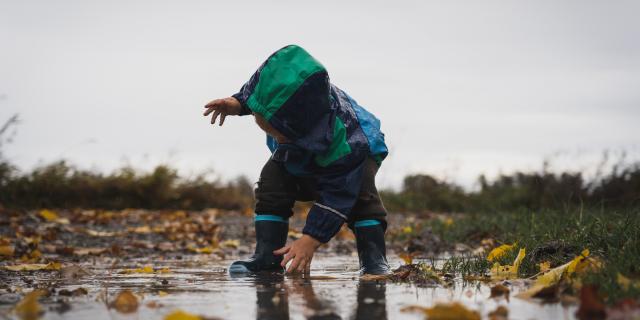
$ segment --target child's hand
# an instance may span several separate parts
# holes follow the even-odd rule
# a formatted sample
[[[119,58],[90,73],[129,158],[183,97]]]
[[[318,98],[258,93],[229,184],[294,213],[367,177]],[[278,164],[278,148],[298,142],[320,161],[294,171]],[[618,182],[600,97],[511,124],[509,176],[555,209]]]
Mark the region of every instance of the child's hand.
[[[285,255],[280,266],[285,267],[288,262],[292,261],[286,273],[300,272],[301,273],[309,274],[311,262],[315,251],[321,244],[321,242],[312,237],[304,234],[300,239],[296,240],[282,248],[274,251],[274,255]]]
[[[239,101],[232,97],[227,97],[229,98],[217,99],[212,101],[205,105],[206,110],[203,115],[208,116],[212,112],[214,112],[211,121],[213,125],[220,114],[220,120],[219,125],[222,126],[227,115],[238,115],[241,113],[242,107]]]

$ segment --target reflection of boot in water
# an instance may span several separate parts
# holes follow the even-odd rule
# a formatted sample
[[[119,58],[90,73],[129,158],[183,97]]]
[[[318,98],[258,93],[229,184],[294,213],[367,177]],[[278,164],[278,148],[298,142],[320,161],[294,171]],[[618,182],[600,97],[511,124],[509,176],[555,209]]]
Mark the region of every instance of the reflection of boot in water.
[[[361,281],[358,286],[357,297],[357,305],[355,314],[352,319],[357,320],[379,319],[386,320],[387,318],[386,303],[386,287],[385,283],[379,283],[371,281]]]
[[[293,284],[296,291],[302,294],[302,297],[305,303],[305,310],[304,314],[307,319],[318,320],[332,320],[341,319],[341,317],[336,314],[333,304],[329,301],[319,298],[315,293],[311,281],[307,280],[302,280]]]
[[[355,222],[354,232],[356,236],[356,242],[360,265],[361,274],[387,274],[391,272],[386,258],[386,249],[384,236],[385,232],[383,225],[377,220],[363,220]]]
[[[264,215],[257,215],[255,223],[256,245],[254,256],[246,260],[234,261],[229,268],[229,274],[241,274],[252,273],[262,271],[274,271],[281,272],[285,270],[280,266],[283,256],[275,256],[272,251],[282,248],[286,243],[288,231],[288,221],[278,216]]]
[[[282,290],[284,283],[284,276],[280,275],[268,276],[258,275],[255,282],[256,286],[257,302],[256,319],[274,320],[279,319],[289,320],[288,294],[287,290]]]

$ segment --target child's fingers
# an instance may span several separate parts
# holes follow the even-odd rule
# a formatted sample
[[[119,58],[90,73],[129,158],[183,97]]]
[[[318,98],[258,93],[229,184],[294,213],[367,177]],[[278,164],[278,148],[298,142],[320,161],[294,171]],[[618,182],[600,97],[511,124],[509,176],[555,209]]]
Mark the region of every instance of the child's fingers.
[[[301,258],[294,258],[287,271],[288,273],[292,273],[296,271],[297,271],[298,268],[304,265],[303,263],[301,266],[301,262],[304,260]]]
[[[285,254],[281,263],[282,268],[283,267],[286,267],[286,264],[296,256],[292,254]]]
[[[276,255],[282,255],[288,253],[290,249],[290,246],[288,245],[274,251],[272,252]]]
[[[204,107],[208,109],[204,112],[203,116],[207,116],[216,109],[216,106],[206,106]]]
[[[215,111],[212,117],[211,124],[214,124],[218,116],[219,116],[221,112],[219,110],[215,110]]]

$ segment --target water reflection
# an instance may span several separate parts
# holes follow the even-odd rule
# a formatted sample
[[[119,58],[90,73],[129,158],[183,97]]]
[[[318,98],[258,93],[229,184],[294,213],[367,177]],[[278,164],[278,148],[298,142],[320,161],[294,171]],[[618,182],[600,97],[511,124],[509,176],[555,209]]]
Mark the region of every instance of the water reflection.
[[[262,275],[255,278],[257,301],[256,318],[260,320],[265,319],[290,319],[290,302],[295,297],[302,301],[303,314],[306,319],[321,320],[327,320],[344,319],[339,315],[337,304],[349,303],[348,293],[341,293],[339,298],[327,297],[317,294],[313,286],[314,280],[299,278],[290,279],[286,281],[282,275]],[[357,286],[355,304],[348,309],[352,310],[348,319],[362,320],[367,319],[387,319],[386,298],[386,284],[367,281],[360,281]]]

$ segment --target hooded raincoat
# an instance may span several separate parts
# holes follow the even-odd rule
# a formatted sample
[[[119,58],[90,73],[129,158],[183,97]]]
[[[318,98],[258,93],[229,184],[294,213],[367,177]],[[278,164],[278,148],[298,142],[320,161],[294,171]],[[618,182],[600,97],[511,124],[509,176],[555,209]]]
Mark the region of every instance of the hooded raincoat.
[[[274,160],[282,162],[292,175],[316,177],[318,198],[309,213],[303,232],[323,242],[329,241],[339,230],[342,224],[350,220],[351,210],[356,201],[362,182],[364,160],[370,156],[380,164],[388,153],[380,127],[380,121],[339,88],[330,83],[328,73],[324,66],[300,46],[291,45],[278,50],[269,57],[234,96],[243,106],[243,114],[257,114],[265,118],[272,126],[292,142],[279,145],[272,136],[267,136],[267,144]]]

